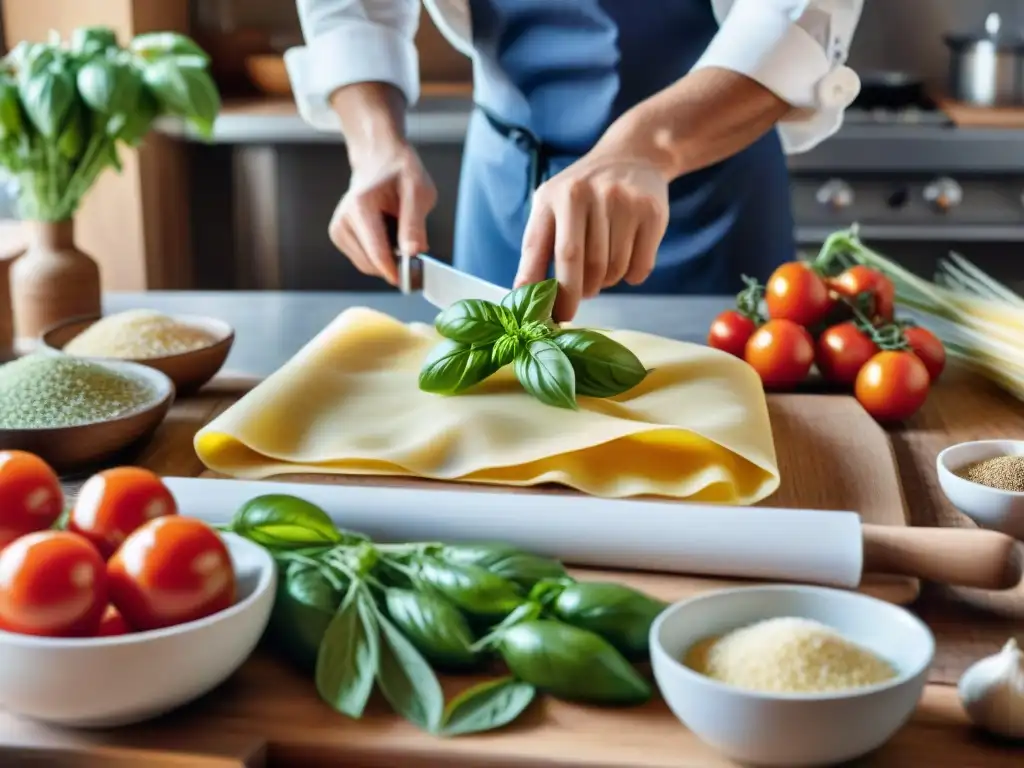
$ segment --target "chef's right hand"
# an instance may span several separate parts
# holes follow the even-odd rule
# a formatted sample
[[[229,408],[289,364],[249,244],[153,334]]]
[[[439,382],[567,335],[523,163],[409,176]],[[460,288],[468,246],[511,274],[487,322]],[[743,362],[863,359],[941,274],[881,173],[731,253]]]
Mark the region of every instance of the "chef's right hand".
[[[377,143],[366,151],[351,154],[352,175],[349,188],[336,207],[329,226],[330,239],[350,260],[357,269],[364,274],[381,277],[394,286],[398,284],[398,272],[393,247],[389,240],[384,217],[390,216],[398,220],[398,248],[403,253],[414,254],[428,251],[426,219],[436,202],[436,190],[415,149],[404,141]]]

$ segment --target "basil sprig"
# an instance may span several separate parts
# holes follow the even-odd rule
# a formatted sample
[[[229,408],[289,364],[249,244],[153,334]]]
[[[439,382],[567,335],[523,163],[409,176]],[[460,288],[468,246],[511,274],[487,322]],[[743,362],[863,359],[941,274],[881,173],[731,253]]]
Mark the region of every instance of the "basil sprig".
[[[551,318],[557,292],[557,280],[548,280],[520,287],[506,295],[499,304],[481,300],[458,301],[440,313],[435,321],[435,329],[445,339],[431,350],[419,373],[420,390],[443,395],[458,394],[480,383],[507,365],[512,364],[517,379],[528,393],[546,405],[577,410],[577,395],[605,398],[621,394],[641,383],[649,371],[629,349],[597,331],[582,329],[561,329]]]
[[[394,712],[426,732],[447,738],[501,728],[517,720],[541,692],[561,698],[610,705],[636,705],[653,695],[649,681],[632,663],[648,659],[647,639],[652,621],[666,604],[618,583],[576,582],[559,562],[500,542],[448,544],[428,542],[378,544],[361,533],[339,529],[322,509],[298,497],[277,494],[258,497],[243,505],[224,528],[260,545],[272,554],[282,573],[266,637],[275,648],[308,674],[321,699],[341,714],[357,720],[365,716],[374,691],[379,692]],[[506,669],[447,701],[438,672],[471,674],[489,672],[498,664]]]

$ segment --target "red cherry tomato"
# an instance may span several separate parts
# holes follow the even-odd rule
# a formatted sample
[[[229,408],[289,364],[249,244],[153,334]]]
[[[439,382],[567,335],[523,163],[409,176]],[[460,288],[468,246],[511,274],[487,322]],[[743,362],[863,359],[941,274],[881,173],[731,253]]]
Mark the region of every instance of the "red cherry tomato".
[[[880,350],[871,338],[854,323],[848,322],[830,327],[823,332],[817,341],[815,361],[820,372],[827,381],[845,385],[853,385],[862,366]]]
[[[91,540],[105,558],[109,558],[129,534],[148,521],[163,516],[176,514],[177,510],[174,498],[158,476],[148,470],[137,467],[120,467],[100,472],[93,476],[83,485],[69,517],[68,529]]]
[[[863,265],[857,265],[848,269],[829,282],[829,287],[845,299],[852,300],[865,293],[870,295],[874,303],[874,315],[886,321],[891,321],[894,315],[895,299],[895,287],[891,280],[882,273]]]
[[[789,320],[805,327],[815,325],[825,318],[832,306],[832,302],[825,281],[807,265],[799,262],[789,262],[778,267],[769,279],[765,287],[765,301],[770,318]]]
[[[790,320],[770,320],[754,332],[746,346],[745,359],[757,372],[766,388],[781,388],[792,387],[805,379],[814,360],[814,346],[813,339],[805,328]]]
[[[107,584],[104,561],[91,543],[73,533],[51,530],[27,534],[11,543],[0,554],[0,629],[23,634],[58,637],[82,637],[95,635],[107,602]]]
[[[64,497],[58,477],[47,463],[33,454],[17,450],[0,452],[0,549],[24,534],[50,528],[59,517],[63,509]]]
[[[118,610],[112,605],[108,605],[103,615],[95,636],[118,636],[132,633],[131,629]]]
[[[176,516],[166,516],[152,520],[130,534],[108,563],[111,601],[135,630],[146,630],[175,625],[199,619],[225,609],[234,603],[236,587],[233,567],[226,547],[216,532],[199,520]]]
[[[869,414],[879,421],[888,422],[905,420],[917,412],[926,400],[930,386],[930,378],[923,362],[911,351],[882,351],[870,359],[859,372],[855,384],[855,396]]]
[[[930,331],[922,327],[914,327],[904,328],[903,336],[913,352],[923,363],[928,371],[930,378],[933,382],[940,376],[944,369],[946,361],[946,351],[941,341]]]
[[[735,310],[728,310],[718,315],[711,325],[708,337],[707,344],[712,347],[743,358],[747,341],[756,329],[756,324],[752,319]]]

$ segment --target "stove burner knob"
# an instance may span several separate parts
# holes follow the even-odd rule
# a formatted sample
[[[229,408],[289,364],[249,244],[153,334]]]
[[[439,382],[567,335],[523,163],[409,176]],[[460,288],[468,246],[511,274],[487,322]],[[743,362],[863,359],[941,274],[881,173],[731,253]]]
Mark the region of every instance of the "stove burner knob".
[[[902,209],[909,203],[910,193],[908,189],[904,187],[893,191],[888,197],[886,201],[888,207],[894,209]]]
[[[816,198],[819,204],[838,210],[849,208],[854,203],[854,192],[851,186],[841,179],[830,179],[817,191]]]
[[[925,187],[923,195],[926,202],[939,212],[945,213],[959,205],[962,201],[963,195],[962,187],[954,180],[948,177],[941,177],[931,182]]]

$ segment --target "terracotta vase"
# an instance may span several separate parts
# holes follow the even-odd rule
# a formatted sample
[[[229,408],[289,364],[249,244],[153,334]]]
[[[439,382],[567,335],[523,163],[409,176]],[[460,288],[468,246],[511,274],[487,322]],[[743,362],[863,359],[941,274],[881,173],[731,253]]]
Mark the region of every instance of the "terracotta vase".
[[[36,340],[48,327],[74,317],[101,314],[101,289],[99,267],[93,259],[75,247],[73,220],[58,222],[27,222],[28,245],[24,254],[15,260],[10,270],[10,288],[13,309],[15,333],[19,339]]]

